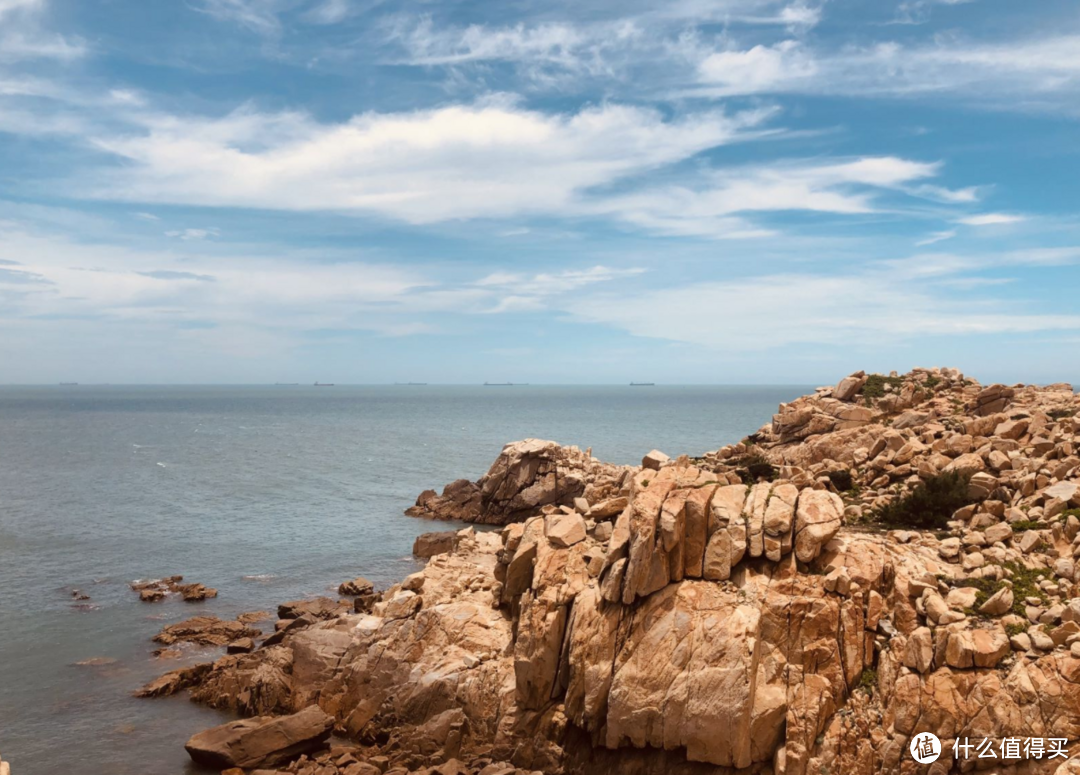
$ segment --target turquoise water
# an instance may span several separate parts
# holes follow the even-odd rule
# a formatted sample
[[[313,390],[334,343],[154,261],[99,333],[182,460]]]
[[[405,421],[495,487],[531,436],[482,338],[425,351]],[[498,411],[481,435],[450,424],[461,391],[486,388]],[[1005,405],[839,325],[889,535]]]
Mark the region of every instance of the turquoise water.
[[[150,639],[164,624],[202,612],[229,617],[246,610],[272,610],[278,601],[333,592],[340,581],[363,574],[383,587],[415,569],[410,547],[417,533],[448,527],[402,516],[421,490],[483,473],[507,441],[533,436],[593,448],[595,456],[617,463],[635,463],[654,446],[672,455],[708,451],[740,438],[769,420],[778,403],[808,392],[806,387],[151,387],[56,387],[0,389],[0,752],[19,775],[173,775],[193,771],[181,746],[191,734],[223,718],[182,698],[135,701],[129,694],[146,680],[183,662],[213,657],[213,652],[188,652],[181,662],[154,659]],[[139,604],[128,581],[177,573],[219,589],[220,597],[202,604]],[[72,588],[92,596],[84,608],[74,607]],[[78,667],[77,662],[98,657],[110,663]]]

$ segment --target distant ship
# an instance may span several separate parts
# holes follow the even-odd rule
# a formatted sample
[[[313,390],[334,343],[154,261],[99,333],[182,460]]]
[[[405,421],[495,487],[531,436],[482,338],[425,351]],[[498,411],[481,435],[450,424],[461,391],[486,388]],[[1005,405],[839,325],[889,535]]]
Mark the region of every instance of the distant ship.
[[[636,382],[632,382],[631,381],[630,386],[655,386],[655,383],[651,382],[642,382],[640,383]]]
[[[316,382],[315,381],[314,386],[319,387],[335,386],[334,385],[334,383],[324,383]]]
[[[530,383],[511,383],[513,382],[495,383],[485,382],[484,385],[487,386],[517,386],[524,385],[526,386]]]

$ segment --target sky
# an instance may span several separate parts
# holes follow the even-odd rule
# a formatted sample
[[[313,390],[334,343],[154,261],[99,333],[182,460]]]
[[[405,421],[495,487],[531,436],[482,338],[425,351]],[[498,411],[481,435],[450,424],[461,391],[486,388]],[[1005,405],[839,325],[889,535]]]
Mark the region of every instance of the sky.
[[[0,383],[530,382],[535,383],[832,383],[848,373],[951,365],[984,382],[1080,381],[1080,10],[1074,0],[667,0],[516,0],[498,3],[455,0],[0,0]]]

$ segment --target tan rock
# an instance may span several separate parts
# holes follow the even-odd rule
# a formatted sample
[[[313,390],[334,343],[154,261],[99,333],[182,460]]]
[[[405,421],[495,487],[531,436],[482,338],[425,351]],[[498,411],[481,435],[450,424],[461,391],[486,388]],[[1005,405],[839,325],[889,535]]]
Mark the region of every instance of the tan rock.
[[[279,718],[259,717],[232,722],[198,733],[187,741],[185,748],[196,763],[206,767],[217,768],[270,766],[287,761],[299,755],[322,747],[332,732],[334,720],[317,706],[311,706],[296,714]]]
[[[843,503],[839,496],[824,490],[804,490],[799,494],[794,526],[795,533],[794,546],[796,557],[802,562],[808,563],[817,558],[823,547],[839,532],[843,519]]]
[[[1011,541],[1013,534],[1011,526],[1005,523],[999,523],[989,527],[984,531],[984,535],[987,542],[991,544],[999,542],[1007,542]]]
[[[867,375],[863,372],[856,372],[856,373],[842,380],[833,390],[833,397],[841,401],[851,401],[855,396],[863,387],[867,380]]]
[[[546,536],[555,546],[568,547],[586,539],[585,521],[580,514],[553,514],[546,517],[545,524]]]
[[[655,449],[645,455],[642,460],[642,467],[648,469],[655,470],[659,470],[663,464],[667,463],[670,459],[665,453]]]
[[[1014,600],[1014,596],[1012,590],[1007,587],[1003,587],[986,600],[978,609],[980,613],[990,616],[1001,616],[1011,611]]]
[[[908,636],[903,658],[904,665],[922,674],[926,674],[931,668],[934,654],[931,630],[926,627],[919,627]]]

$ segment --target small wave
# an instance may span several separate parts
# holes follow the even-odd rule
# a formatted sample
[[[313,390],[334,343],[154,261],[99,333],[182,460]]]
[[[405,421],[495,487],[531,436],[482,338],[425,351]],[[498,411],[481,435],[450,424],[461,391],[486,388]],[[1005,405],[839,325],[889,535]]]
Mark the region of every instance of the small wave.
[[[159,461],[155,464],[158,466],[164,468],[166,468],[166,464],[162,462]]]
[[[265,582],[277,578],[276,574],[255,574],[251,575],[245,575],[241,578],[246,581]]]

